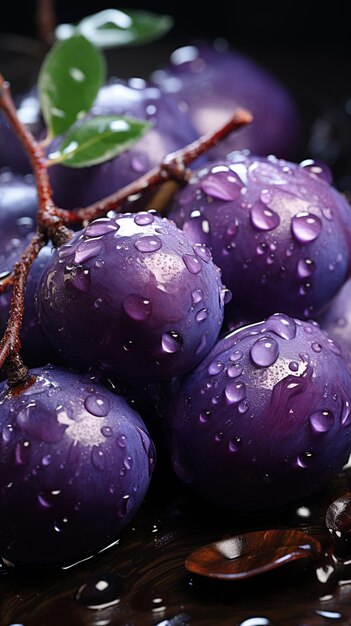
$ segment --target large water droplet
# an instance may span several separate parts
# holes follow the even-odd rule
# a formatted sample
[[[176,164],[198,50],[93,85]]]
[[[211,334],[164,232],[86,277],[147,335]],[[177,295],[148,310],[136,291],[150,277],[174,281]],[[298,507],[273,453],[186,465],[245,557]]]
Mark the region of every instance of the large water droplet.
[[[97,417],[105,417],[108,413],[110,409],[110,403],[108,399],[99,394],[91,394],[85,399],[84,404],[85,407],[88,412]]]
[[[89,289],[91,280],[90,277],[90,272],[89,268],[86,268],[79,266],[73,269],[69,276],[70,281],[73,286],[77,289],[86,293]]]
[[[315,272],[316,266],[313,260],[307,258],[305,259],[300,259],[298,262],[297,267],[297,271],[298,277],[303,278],[309,277],[310,276]]]
[[[150,212],[144,212],[144,211],[136,214],[134,218],[134,222],[138,225],[141,226],[148,225],[154,222],[154,215]]]
[[[150,317],[152,309],[151,302],[148,298],[145,298],[137,294],[130,294],[124,298],[122,305],[124,310],[129,317],[137,321],[144,321]]]
[[[178,332],[174,331],[169,331],[162,334],[161,343],[163,351],[169,353],[173,353],[177,352],[182,348],[183,342],[182,336]]]
[[[84,234],[90,238],[97,237],[107,234],[109,232],[117,231],[119,229],[119,225],[113,220],[109,218],[98,218],[86,227]]]
[[[202,308],[197,312],[195,316],[195,320],[198,322],[201,322],[205,320],[208,316],[208,309],[204,308]]]
[[[292,232],[297,241],[302,244],[310,243],[311,242],[318,238],[322,230],[322,223],[319,217],[313,214],[305,212],[298,212],[292,219],[291,224]]]
[[[237,404],[244,400],[246,396],[246,387],[244,383],[234,381],[227,384],[225,388],[225,395],[226,399],[229,404]]]
[[[228,446],[229,452],[238,452],[240,449],[242,445],[242,441],[240,437],[238,435],[230,440]]]
[[[332,173],[330,167],[324,162],[310,159],[306,159],[299,164],[301,168],[307,171],[315,177],[319,178],[330,184],[332,183]]]
[[[200,272],[202,267],[201,262],[199,258],[195,256],[187,254],[186,254],[182,256],[184,263],[190,273],[195,274],[199,273]]]
[[[309,416],[309,420],[312,428],[315,432],[320,433],[324,433],[329,431],[333,425],[335,420],[334,414],[330,410],[327,409],[323,410],[319,410],[314,412]]]
[[[315,459],[313,452],[309,451],[307,451],[297,456],[297,463],[298,467],[305,469],[309,468],[313,463]]]
[[[272,230],[277,227],[280,223],[280,218],[278,214],[266,206],[263,202],[259,200],[253,206],[250,212],[251,221],[254,227],[259,230],[263,231],[267,231]]]
[[[160,238],[156,235],[145,235],[136,240],[134,244],[136,249],[141,252],[149,253],[154,252],[158,250],[162,247],[162,242]]]
[[[224,367],[224,363],[221,361],[216,359],[209,365],[208,369],[208,373],[211,375],[216,375],[223,371]]]
[[[204,193],[220,200],[229,201],[235,200],[240,194],[241,185],[238,184],[238,179],[230,173],[222,171],[208,174],[200,183],[200,187]]]
[[[192,304],[195,305],[202,301],[204,297],[204,293],[203,292],[201,289],[194,289],[192,292],[191,296],[192,300]]]
[[[79,264],[83,263],[92,258],[99,255],[101,253],[102,249],[101,243],[98,241],[91,241],[83,241],[79,243],[75,251],[74,256],[74,262]]]
[[[227,373],[230,378],[236,378],[242,374],[243,370],[243,365],[239,363],[234,363],[233,365],[229,365],[228,370],[227,368]]]
[[[272,365],[277,359],[279,355],[279,346],[277,342],[273,338],[269,337],[262,337],[254,342],[251,348],[250,353],[251,358],[255,365],[262,367],[267,367]]]
[[[200,257],[203,261],[207,263],[212,259],[212,255],[210,250],[206,245],[197,243],[193,247],[193,249],[196,255]]]
[[[78,602],[90,609],[104,609],[118,603],[125,584],[123,578],[115,574],[108,573],[108,574],[92,574],[85,583],[78,588],[75,598]]]
[[[29,463],[30,455],[30,449],[31,447],[29,441],[25,440],[22,441],[17,443],[15,449],[15,461],[16,465],[26,465]]]

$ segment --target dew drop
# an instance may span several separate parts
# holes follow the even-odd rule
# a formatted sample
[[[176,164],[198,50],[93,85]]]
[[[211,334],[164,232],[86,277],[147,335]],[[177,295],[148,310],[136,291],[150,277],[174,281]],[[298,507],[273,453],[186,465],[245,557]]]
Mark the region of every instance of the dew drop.
[[[197,243],[193,246],[194,253],[205,262],[207,263],[212,259],[212,255],[210,250],[206,245]]]
[[[45,466],[49,466],[51,464],[52,460],[52,456],[49,454],[42,456],[42,465]]]
[[[148,298],[145,298],[137,294],[128,294],[124,299],[122,305],[125,312],[131,319],[138,321],[145,321],[150,317],[152,309],[151,302]]]
[[[312,465],[314,461],[315,458],[313,452],[308,451],[298,455],[297,460],[297,465],[302,468],[306,469]]]
[[[244,383],[240,382],[232,381],[226,385],[224,392],[228,404],[237,404],[244,400],[246,396],[246,387]]]
[[[140,252],[150,253],[159,250],[162,246],[162,242],[160,238],[156,235],[146,235],[137,239],[134,244],[135,248]]]
[[[90,277],[90,269],[79,266],[74,269],[70,275],[70,279],[71,283],[74,287],[80,291],[85,292],[89,290],[91,280]]]
[[[195,305],[202,301],[204,297],[204,294],[202,290],[198,288],[199,289],[194,289],[191,294],[192,302],[193,305]]]
[[[229,448],[229,452],[234,453],[239,451],[241,447],[242,443],[241,437],[237,436],[235,437],[229,441],[228,448]]]
[[[133,505],[134,499],[132,495],[126,494],[121,498],[117,504],[117,513],[119,517],[124,517],[128,515],[132,510],[133,509]]]
[[[297,372],[299,368],[299,365],[297,361],[291,361],[288,366],[291,371],[293,372]]]
[[[93,445],[91,452],[91,459],[92,463],[96,469],[100,470],[104,470],[105,468],[105,457],[103,452],[99,446],[95,445]]]
[[[242,401],[241,401],[238,406],[238,411],[241,415],[242,414],[246,413],[249,407],[247,400],[246,399]]]
[[[286,340],[290,340],[296,337],[297,327],[295,320],[283,314],[273,314],[266,320],[265,327],[266,330],[272,331],[280,337]]]
[[[209,410],[207,410],[205,411],[200,412],[199,417],[199,421],[202,423],[207,423],[211,416],[211,411]]]
[[[168,353],[176,353],[182,348],[183,342],[182,336],[177,332],[172,330],[162,334],[161,340],[162,350]]]
[[[74,262],[78,264],[86,262],[88,260],[97,256],[101,253],[102,249],[101,243],[98,241],[83,241],[77,245],[74,255]]]
[[[266,367],[270,366],[275,363],[279,355],[279,346],[277,342],[273,338],[269,337],[262,337],[254,342],[251,348],[250,353],[251,358],[254,364],[260,367]]]
[[[322,351],[322,347],[321,344],[315,342],[313,343],[312,343],[311,347],[314,352],[319,353]]]
[[[14,436],[15,434],[15,429],[12,424],[7,424],[2,430],[2,438],[4,442],[5,443],[9,443]]]
[[[272,230],[276,228],[280,223],[280,218],[278,214],[266,206],[266,204],[261,201],[257,201],[253,206],[250,212],[251,221],[253,225],[257,230],[266,231]]]
[[[109,232],[117,231],[119,229],[119,225],[113,220],[109,218],[98,218],[86,227],[85,231],[85,235],[91,238],[101,236],[106,234]]]
[[[309,421],[312,428],[314,432],[319,433],[324,433],[329,431],[333,425],[335,420],[334,414],[329,410],[320,410],[312,413],[309,417]]]
[[[216,375],[223,371],[224,367],[224,363],[222,361],[218,360],[214,360],[210,365],[208,368],[208,373],[211,375]]]
[[[219,200],[230,201],[234,200],[239,196],[241,187],[238,183],[238,181],[236,177],[222,171],[223,172],[210,173],[201,181],[200,186],[201,190],[206,194]]]
[[[54,526],[55,531],[58,532],[62,532],[65,530],[66,530],[68,523],[68,518],[65,516],[63,516],[63,517],[55,521]]]
[[[341,416],[341,422],[342,426],[348,426],[351,422],[351,411],[350,402],[346,399],[343,405]]]
[[[154,215],[150,212],[142,212],[144,211],[137,213],[134,218],[134,222],[138,225],[141,226],[148,225],[154,222]]]
[[[241,360],[243,357],[243,352],[240,350],[235,350],[229,357],[232,362],[235,362]]]
[[[101,428],[101,432],[104,437],[108,438],[112,436],[113,435],[113,431],[111,427],[107,426],[104,426]]]
[[[201,322],[208,318],[208,309],[204,308],[202,308],[197,312],[195,316],[195,320],[198,322]]]
[[[16,445],[15,450],[15,461],[16,465],[21,466],[26,465],[29,463],[30,453],[30,445],[29,441],[25,440],[20,442],[19,441]]]
[[[198,257],[188,254],[186,254],[182,256],[184,263],[190,273],[195,274],[199,273],[201,271],[202,267],[200,259]]]
[[[297,267],[297,273],[299,278],[303,278],[310,277],[315,271],[316,267],[314,261],[308,258],[304,259],[300,259],[298,262]]]
[[[109,400],[101,395],[97,394],[91,394],[85,399],[84,404],[85,407],[88,412],[97,417],[105,417],[109,412],[110,408],[110,404]]]
[[[235,364],[229,366],[227,370],[227,375],[231,378],[236,378],[242,374],[243,370],[243,365],[239,363],[233,363]]]
[[[90,609],[104,609],[118,603],[122,592],[124,588],[124,578],[115,574],[109,573],[107,574],[92,574],[84,584],[80,586],[75,596],[77,602]]]
[[[119,434],[117,438],[116,439],[117,443],[120,448],[125,448],[126,446],[126,436],[122,434],[120,436]]]
[[[330,167],[324,162],[311,159],[306,159],[299,164],[300,167],[316,177],[321,179],[330,184],[332,183],[332,173]]]
[[[310,213],[304,212],[298,212],[292,219],[291,224],[292,232],[297,241],[302,244],[310,243],[311,242],[318,238],[322,230],[322,223],[320,219],[315,215]]]

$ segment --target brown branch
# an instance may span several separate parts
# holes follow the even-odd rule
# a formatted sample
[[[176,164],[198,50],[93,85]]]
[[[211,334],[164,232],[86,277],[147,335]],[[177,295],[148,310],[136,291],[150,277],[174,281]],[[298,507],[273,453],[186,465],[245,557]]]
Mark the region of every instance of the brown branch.
[[[10,271],[4,278],[0,280],[0,294],[4,293],[13,283],[14,279],[14,275],[13,271]]]
[[[71,233],[65,227],[52,198],[52,190],[47,170],[45,163],[46,159],[44,152],[40,144],[26,127],[19,120],[15,106],[10,93],[10,89],[9,85],[0,73],[0,107],[4,112],[19,139],[26,151],[30,160],[35,177],[38,194],[39,206],[37,216],[38,230],[45,235],[47,239],[52,239],[54,246],[60,245],[71,237]]]
[[[208,133],[181,149],[167,155],[160,165],[156,166],[144,175],[112,194],[86,207],[71,211],[57,208],[56,213],[67,224],[81,224],[105,215],[108,211],[118,209],[127,201],[130,196],[139,194],[147,189],[149,190],[168,180],[184,180],[188,174],[187,167],[196,159],[232,132],[237,130],[251,122],[253,118],[250,112],[245,109],[237,108],[228,122],[215,132]],[[131,210],[129,205],[127,211]]]
[[[19,335],[22,324],[24,309],[24,294],[27,277],[31,266],[33,262],[46,242],[42,234],[37,233],[32,239],[23,253],[20,260],[16,263],[13,273],[13,285],[10,312],[6,330],[4,335],[0,343],[0,368],[3,366],[7,358],[11,355],[17,354],[20,350],[20,340]]]
[[[36,10],[35,14],[37,29],[38,34],[40,39],[44,42],[50,47],[54,41],[54,33],[56,25],[55,0],[36,0]]]

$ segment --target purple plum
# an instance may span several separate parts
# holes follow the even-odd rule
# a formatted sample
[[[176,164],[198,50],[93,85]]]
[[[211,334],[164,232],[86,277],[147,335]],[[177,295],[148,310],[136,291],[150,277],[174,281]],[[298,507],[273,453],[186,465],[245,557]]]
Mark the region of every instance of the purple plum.
[[[320,491],[347,461],[351,451],[351,374],[337,346],[320,328],[317,322],[300,321],[282,314],[274,314],[265,320],[236,330],[220,339],[209,353],[195,369],[174,384],[172,397],[169,404],[167,423],[173,467],[179,478],[187,483],[205,499],[218,506],[243,512],[252,512],[283,507]]]
[[[272,153],[284,158],[295,158],[301,143],[302,129],[300,113],[292,95],[284,84],[271,72],[256,60],[221,43],[200,41],[177,49],[172,53],[168,65],[153,72],[151,78],[164,92],[171,95],[188,114],[196,129],[201,134],[215,130],[228,120],[236,107],[245,107],[253,113],[254,121],[250,125],[231,135],[211,151],[212,158],[222,156],[235,149],[248,149],[259,155],[267,155]]]
[[[224,301],[231,296],[222,284],[219,271],[205,246],[191,243],[185,234],[169,220],[150,211],[97,219],[75,234],[71,241],[55,252],[40,281],[37,294],[40,322],[45,333],[57,352],[70,364],[83,369],[95,367],[132,384],[156,382],[187,371],[196,365],[211,348],[218,336],[223,320]]]
[[[195,172],[188,184],[174,195],[167,214],[193,242],[206,244],[212,252],[214,261],[221,269],[223,282],[233,294],[232,305],[240,309],[242,318],[252,321],[258,321],[275,312],[281,312],[302,319],[316,318],[328,304],[350,275],[351,211],[347,198],[333,186],[329,166],[308,159],[298,164],[273,157],[260,157],[239,151],[231,153],[230,158],[213,162]]]
[[[41,565],[69,564],[93,554],[115,542],[142,503],[148,488],[155,462],[155,449],[146,427],[138,413],[131,408],[123,397],[115,395],[91,376],[85,377],[61,368],[48,366],[30,371],[36,381],[21,390],[10,391],[5,383],[0,383],[0,429],[2,433],[0,463],[0,554],[6,561],[14,564]]]

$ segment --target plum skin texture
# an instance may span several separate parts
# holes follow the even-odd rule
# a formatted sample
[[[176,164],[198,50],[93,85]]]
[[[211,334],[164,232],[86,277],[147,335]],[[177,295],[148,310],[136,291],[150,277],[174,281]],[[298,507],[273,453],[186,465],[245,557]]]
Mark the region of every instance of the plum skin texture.
[[[233,295],[230,306],[235,305],[240,309],[243,317],[251,321],[258,321],[278,311],[302,319],[316,319],[346,281],[350,271],[351,212],[348,201],[331,183],[331,175],[328,166],[308,160],[298,164],[273,157],[260,157],[242,152],[233,152],[226,160],[216,161],[196,172],[187,186],[175,195],[167,213],[192,241],[204,243],[211,249],[215,263],[221,268],[223,281]]]
[[[196,369],[175,383],[168,418],[169,439],[173,466],[179,478],[188,483],[205,499],[218,506],[244,512],[251,512],[280,508],[318,492],[346,463],[351,450],[351,375],[337,345],[321,329],[316,322],[307,322],[291,318],[283,314],[275,314],[264,321],[246,326],[222,337]]]
[[[69,364],[84,370],[92,367],[134,383],[156,382],[187,371],[196,365],[217,340],[223,320],[225,290],[221,282],[219,270],[212,261],[209,251],[203,246],[194,246],[180,229],[167,219],[147,211],[96,220],[74,236],[67,245],[58,250],[44,272],[37,293],[40,321],[44,331],[58,353]]]
[[[0,467],[0,552],[2,557],[16,564],[48,565],[73,562],[97,551],[114,542],[140,506],[148,488],[155,461],[155,450],[143,420],[128,404],[125,399],[114,394],[90,377],[85,378],[72,372],[52,366],[30,370],[36,378],[35,383],[19,395],[9,395],[6,383],[0,384],[0,429],[2,433]]]

